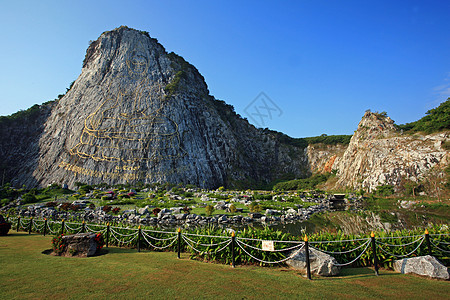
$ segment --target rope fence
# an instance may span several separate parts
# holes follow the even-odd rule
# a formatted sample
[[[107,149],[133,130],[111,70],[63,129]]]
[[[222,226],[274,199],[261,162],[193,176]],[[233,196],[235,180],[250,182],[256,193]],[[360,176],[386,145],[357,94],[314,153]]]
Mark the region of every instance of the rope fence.
[[[269,240],[241,237],[236,237],[234,232],[229,236],[206,235],[183,232],[179,228],[177,232],[153,230],[131,227],[124,227],[96,224],[91,224],[60,221],[28,219],[17,217],[8,217],[7,220],[17,232],[24,231],[53,235],[85,233],[90,232],[104,234],[106,246],[113,245],[120,247],[136,247],[139,253],[142,248],[164,251],[172,250],[177,252],[179,259],[181,251],[191,251],[191,256],[208,257],[216,255],[235,266],[237,258],[243,263],[252,261],[262,264],[274,265],[283,263],[293,258],[299,253],[303,253],[306,257],[307,273],[308,279],[311,279],[310,272],[310,255],[314,255],[314,251],[319,251],[330,255],[337,256],[335,266],[339,267],[350,266],[361,260],[370,261],[375,268],[375,272],[378,276],[378,267],[380,259],[383,261],[427,254],[431,255],[437,252],[447,255],[450,251],[450,234],[429,234],[426,229],[424,235],[394,236],[384,236],[376,237],[373,232],[370,238],[363,238],[343,240],[308,241],[306,235],[304,241],[282,240]],[[338,251],[329,249],[337,249],[343,249]]]

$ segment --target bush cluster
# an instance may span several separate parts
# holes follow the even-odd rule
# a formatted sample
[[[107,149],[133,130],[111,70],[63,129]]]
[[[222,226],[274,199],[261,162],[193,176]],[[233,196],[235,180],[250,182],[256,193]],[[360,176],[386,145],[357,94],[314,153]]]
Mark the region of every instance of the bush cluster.
[[[330,173],[321,174],[323,173],[320,174],[316,174],[308,178],[291,180],[282,182],[280,182],[274,185],[273,190],[283,191],[290,190],[311,190],[315,189],[318,184],[325,182],[332,176],[334,176],[334,174]]]

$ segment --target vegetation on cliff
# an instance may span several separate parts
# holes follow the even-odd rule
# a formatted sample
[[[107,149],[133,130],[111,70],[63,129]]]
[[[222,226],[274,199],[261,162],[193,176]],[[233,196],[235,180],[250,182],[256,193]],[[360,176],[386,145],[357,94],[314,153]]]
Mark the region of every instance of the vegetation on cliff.
[[[274,185],[273,190],[285,191],[290,190],[311,190],[315,189],[318,185],[327,181],[330,177],[335,176],[335,174],[331,173],[327,173],[325,174],[316,174],[308,178],[301,179],[297,179],[281,182],[278,183]]]
[[[42,113],[43,109],[47,107],[52,105],[66,95],[67,92],[71,89],[75,82],[74,80],[66,90],[66,92],[57,96],[54,100],[47,101],[40,105],[36,104],[25,110],[19,110],[19,111],[7,116],[0,116],[0,127],[9,125],[14,122],[21,123],[25,121],[31,122],[37,120]]]
[[[267,128],[263,129],[263,131],[275,135],[278,140],[282,143],[290,145],[297,147],[304,148],[308,147],[308,145],[314,144],[337,145],[337,144],[348,145],[352,136],[353,135],[331,135],[323,134],[319,136],[313,137],[297,138],[293,138],[281,132],[274,131]]]
[[[450,130],[450,97],[445,102],[441,103],[438,107],[430,110],[426,112],[426,116],[417,121],[401,125],[397,127],[405,132],[415,133],[413,132],[420,132],[431,133],[440,131],[445,130]]]

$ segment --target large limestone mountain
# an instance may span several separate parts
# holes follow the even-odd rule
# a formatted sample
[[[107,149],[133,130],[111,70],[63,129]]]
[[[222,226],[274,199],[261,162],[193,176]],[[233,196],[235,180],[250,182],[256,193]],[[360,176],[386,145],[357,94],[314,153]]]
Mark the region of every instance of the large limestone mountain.
[[[66,95],[50,108],[49,114],[40,117],[35,133],[21,149],[17,150],[17,145],[2,144],[2,159],[9,161],[8,177],[12,179],[13,184],[24,184],[28,186],[44,186],[51,183],[63,183],[73,187],[75,182],[101,183],[154,182],[188,183],[206,187],[264,184],[286,174],[304,178],[309,172],[305,149],[279,142],[276,136],[258,129],[236,114],[231,106],[210,96],[206,83],[197,69],[175,54],[169,53],[155,40],[146,33],[125,27],[121,27],[102,34],[87,50],[81,74]]]

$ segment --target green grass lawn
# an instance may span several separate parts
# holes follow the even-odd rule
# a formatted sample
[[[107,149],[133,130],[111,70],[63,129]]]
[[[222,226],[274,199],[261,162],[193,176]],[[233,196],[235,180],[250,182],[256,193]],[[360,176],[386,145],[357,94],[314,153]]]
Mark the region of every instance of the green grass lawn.
[[[133,249],[108,248],[108,253],[100,256],[88,258],[68,258],[45,255],[41,252],[50,248],[51,236],[34,235],[13,232],[9,235],[0,237],[0,299],[125,299],[146,298],[169,299],[278,299],[282,298],[347,299],[351,298],[374,299],[398,298],[407,299],[450,299],[450,282],[440,281],[386,271],[382,271],[380,276],[374,276],[373,270],[367,268],[353,269],[343,269],[342,276],[330,278],[315,277],[311,282],[297,272],[286,268],[268,268],[248,266],[238,266],[234,269],[227,265],[206,263],[189,260],[187,254],[182,255],[182,259],[177,259],[174,252],[144,252],[138,253]]]

